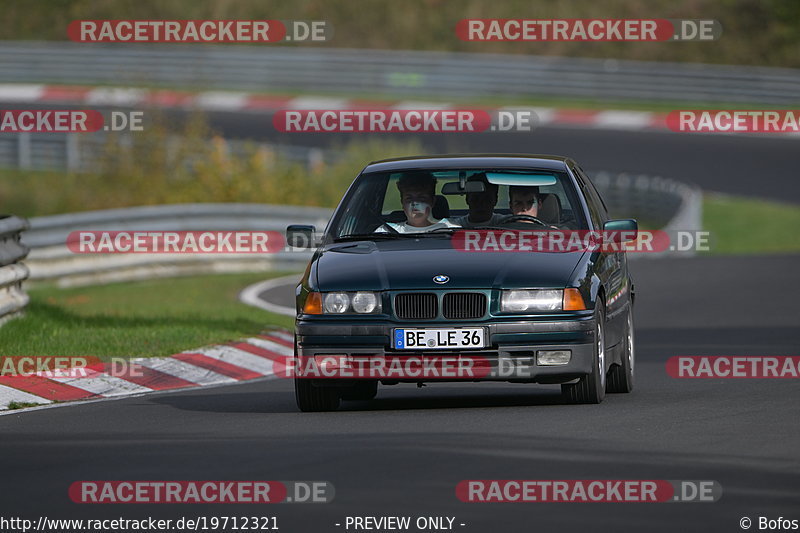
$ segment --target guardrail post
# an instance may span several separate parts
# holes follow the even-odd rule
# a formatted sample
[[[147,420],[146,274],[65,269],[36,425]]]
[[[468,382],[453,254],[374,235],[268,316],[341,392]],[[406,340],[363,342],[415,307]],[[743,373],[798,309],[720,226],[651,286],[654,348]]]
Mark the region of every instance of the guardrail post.
[[[22,282],[29,277],[29,269],[20,262],[28,254],[28,248],[20,242],[20,234],[29,227],[28,221],[17,216],[0,215],[0,326],[9,319],[20,314],[29,301],[29,297],[22,288]]]
[[[78,138],[78,134],[74,133],[67,133],[66,136],[65,150],[66,156],[66,166],[68,171],[75,171],[79,169],[80,165],[80,154]]]
[[[17,157],[18,161],[18,168],[25,170],[31,168],[31,133],[23,132],[18,135]]]

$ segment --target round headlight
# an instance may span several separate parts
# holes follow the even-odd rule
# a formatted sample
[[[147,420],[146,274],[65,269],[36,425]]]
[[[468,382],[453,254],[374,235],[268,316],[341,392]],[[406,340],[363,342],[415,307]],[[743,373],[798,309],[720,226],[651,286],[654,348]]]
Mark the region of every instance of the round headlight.
[[[505,312],[534,312],[557,311],[562,310],[563,291],[558,289],[538,289],[536,290],[510,290],[503,293],[501,301],[501,310]]]
[[[517,290],[512,290],[504,293],[502,299],[502,311],[515,312],[526,311],[532,298],[532,294],[531,291]]]
[[[346,312],[349,306],[349,296],[345,293],[338,292],[334,293],[329,293],[324,296],[324,309],[326,313],[342,314]]]
[[[357,292],[352,299],[352,308],[358,313],[371,313],[377,308],[378,301],[375,293],[369,292]]]

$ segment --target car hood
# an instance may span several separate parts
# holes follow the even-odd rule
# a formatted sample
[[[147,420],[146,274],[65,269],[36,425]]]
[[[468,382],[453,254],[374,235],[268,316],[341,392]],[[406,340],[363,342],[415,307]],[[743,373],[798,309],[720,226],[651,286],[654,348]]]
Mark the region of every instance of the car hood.
[[[545,253],[541,252],[466,252],[453,249],[448,238],[399,239],[391,241],[363,241],[329,245],[316,256],[313,267],[318,289],[322,291],[351,290],[390,290],[508,288],[562,288],[568,285],[573,271],[586,252]],[[433,278],[440,275],[448,276],[449,281],[444,284],[434,283]]]

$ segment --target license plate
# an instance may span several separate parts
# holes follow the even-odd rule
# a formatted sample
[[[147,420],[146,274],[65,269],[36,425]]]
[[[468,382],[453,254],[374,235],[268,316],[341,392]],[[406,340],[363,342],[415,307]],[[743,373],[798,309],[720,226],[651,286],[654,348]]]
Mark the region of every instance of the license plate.
[[[458,329],[394,329],[394,349],[446,349],[469,348],[485,348],[485,328],[460,328]]]

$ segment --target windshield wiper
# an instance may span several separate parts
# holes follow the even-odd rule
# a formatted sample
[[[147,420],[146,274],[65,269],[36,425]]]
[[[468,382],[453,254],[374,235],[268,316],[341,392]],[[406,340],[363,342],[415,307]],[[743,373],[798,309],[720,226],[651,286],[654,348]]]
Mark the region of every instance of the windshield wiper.
[[[378,233],[350,234],[338,237],[334,239],[334,242],[338,242],[350,240],[359,240],[382,239],[392,239],[400,237],[407,237],[414,234],[387,233],[382,232]]]
[[[421,232],[415,233],[416,235],[433,234],[452,234],[456,231],[464,228],[458,227],[442,227],[437,229],[425,232]]]

